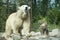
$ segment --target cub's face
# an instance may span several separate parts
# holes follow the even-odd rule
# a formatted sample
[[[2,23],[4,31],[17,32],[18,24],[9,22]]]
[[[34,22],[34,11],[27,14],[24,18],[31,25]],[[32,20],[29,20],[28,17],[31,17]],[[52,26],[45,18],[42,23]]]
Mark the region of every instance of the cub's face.
[[[22,19],[26,19],[28,17],[29,11],[31,8],[27,5],[23,5],[18,8],[22,11],[21,15]]]

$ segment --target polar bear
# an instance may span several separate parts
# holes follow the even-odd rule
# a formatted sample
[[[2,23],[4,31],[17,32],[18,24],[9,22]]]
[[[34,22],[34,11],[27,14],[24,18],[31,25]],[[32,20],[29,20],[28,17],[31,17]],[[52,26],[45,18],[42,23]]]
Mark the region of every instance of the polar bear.
[[[19,7],[18,8],[17,12],[11,14],[8,18],[6,22],[5,32],[5,36],[3,36],[7,39],[10,37],[11,31],[15,34],[20,34],[18,31],[19,27],[21,27],[22,25],[23,28],[21,32],[22,32],[22,35],[26,35],[29,34],[30,28],[30,15],[29,10],[31,9],[30,6],[26,5],[23,5]]]

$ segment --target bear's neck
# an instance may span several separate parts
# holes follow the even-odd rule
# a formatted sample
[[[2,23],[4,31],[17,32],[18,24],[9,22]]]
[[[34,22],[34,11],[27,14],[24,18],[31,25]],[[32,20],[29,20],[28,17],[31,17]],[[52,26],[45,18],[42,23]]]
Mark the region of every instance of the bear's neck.
[[[20,11],[19,9],[16,14],[18,18],[20,18],[22,13],[21,9]]]

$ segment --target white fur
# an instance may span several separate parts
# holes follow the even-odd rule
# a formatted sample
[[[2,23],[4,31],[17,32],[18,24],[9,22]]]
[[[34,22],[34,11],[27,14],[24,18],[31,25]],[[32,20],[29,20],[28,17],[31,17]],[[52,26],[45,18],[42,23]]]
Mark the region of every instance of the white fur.
[[[30,29],[30,16],[29,12],[28,12],[28,17],[26,17],[25,6],[26,7],[28,7],[28,11],[29,11],[30,8],[30,7],[26,5],[22,5],[21,7],[17,7],[20,9],[16,12],[11,14],[8,18],[6,22],[5,34],[5,38],[8,39],[10,37],[11,31],[12,29],[14,34],[19,34],[18,30],[19,26],[20,28],[22,24],[23,26],[22,34],[27,35],[29,33]],[[27,18],[24,20],[23,20],[25,17]]]

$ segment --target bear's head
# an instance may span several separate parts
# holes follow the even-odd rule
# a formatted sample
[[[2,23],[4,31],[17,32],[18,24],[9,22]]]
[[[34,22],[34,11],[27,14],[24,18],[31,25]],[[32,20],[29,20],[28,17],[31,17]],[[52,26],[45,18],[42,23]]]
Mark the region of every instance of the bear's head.
[[[28,17],[30,9],[31,9],[30,6],[26,5],[23,5],[17,8],[20,10],[21,14],[20,14],[22,19],[26,19]]]

